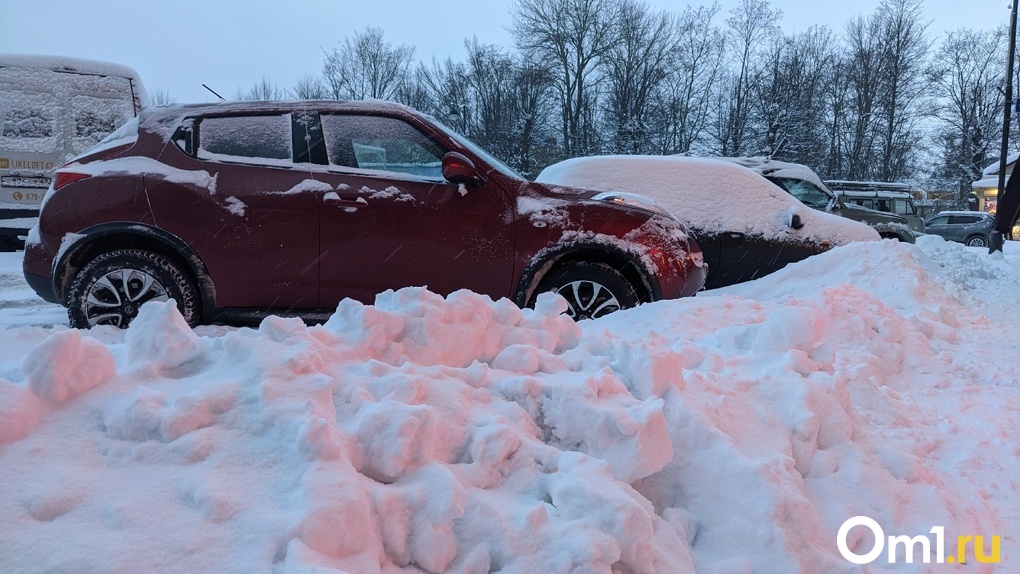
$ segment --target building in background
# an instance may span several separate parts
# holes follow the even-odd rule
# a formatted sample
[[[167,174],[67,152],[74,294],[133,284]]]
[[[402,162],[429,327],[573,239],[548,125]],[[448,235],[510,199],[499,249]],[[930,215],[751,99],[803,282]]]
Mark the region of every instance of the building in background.
[[[995,213],[998,190],[999,174],[999,162],[997,159],[994,163],[983,169],[981,179],[972,183],[973,193],[977,196],[979,204],[977,210]],[[1020,152],[1007,156],[1006,169],[1006,179],[1010,176],[1018,159],[1020,159]]]

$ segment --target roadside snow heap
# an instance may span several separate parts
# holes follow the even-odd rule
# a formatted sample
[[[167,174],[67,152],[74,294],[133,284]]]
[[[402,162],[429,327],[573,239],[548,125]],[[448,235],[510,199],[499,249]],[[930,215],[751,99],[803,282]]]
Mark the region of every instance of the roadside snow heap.
[[[578,325],[562,314],[563,300],[548,294],[532,311],[464,291],[443,298],[418,287],[381,294],[373,307],[345,300],[325,325],[308,327],[298,320],[268,318],[256,329],[188,328],[172,304],[148,304],[127,331],[29,327],[0,333],[38,340],[23,357],[0,363],[0,570],[7,572],[195,572],[722,573],[858,573],[836,548],[837,530],[851,516],[871,516],[889,534],[927,535],[934,525],[946,528],[946,555],[956,555],[956,534],[984,534],[987,557],[991,535],[1002,535],[1002,560],[1016,559],[1016,509],[1017,482],[979,480],[999,453],[1017,470],[1016,436],[978,436],[984,416],[1020,418],[1016,401],[982,405],[968,398],[976,377],[988,377],[959,348],[958,331],[988,326],[960,302],[968,294],[915,247],[886,241],[842,247],[728,292],[648,305]],[[906,561],[903,544],[894,566],[884,554],[871,571],[933,571],[953,566]],[[855,528],[846,542],[863,555],[877,544],[867,528]],[[970,558],[965,571],[992,571]]]

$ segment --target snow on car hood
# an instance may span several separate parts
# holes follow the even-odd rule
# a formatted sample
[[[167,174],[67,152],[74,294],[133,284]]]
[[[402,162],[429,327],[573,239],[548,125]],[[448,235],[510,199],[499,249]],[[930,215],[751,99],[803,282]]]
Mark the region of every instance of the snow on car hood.
[[[699,158],[656,156],[597,156],[571,159],[546,167],[535,180],[548,185],[563,185],[599,190],[638,193],[650,196],[676,217],[690,224],[692,228],[706,234],[716,234],[728,231],[769,238],[793,237],[812,242],[828,241],[835,246],[857,241],[880,240],[878,233],[866,225],[808,208],[785,192],[751,170],[726,161]],[[789,226],[792,214],[798,214],[805,226],[797,231]]]

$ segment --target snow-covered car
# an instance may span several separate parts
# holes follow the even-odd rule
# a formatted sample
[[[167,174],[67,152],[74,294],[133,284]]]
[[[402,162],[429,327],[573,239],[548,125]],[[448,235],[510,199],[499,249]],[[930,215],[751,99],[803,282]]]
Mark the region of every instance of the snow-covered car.
[[[139,112],[149,100],[138,74],[130,67],[106,62],[65,57],[15,54],[0,54],[0,250],[13,250],[21,247],[29,229],[36,223],[39,207],[49,185],[55,168],[93,146]]]
[[[986,247],[991,244],[991,239],[994,232],[994,215],[986,212],[970,211],[943,211],[925,220],[925,233],[940,236],[947,240],[958,242],[972,247]]]
[[[540,292],[557,291],[567,299],[569,314],[581,320],[645,302],[691,295],[702,288],[707,273],[699,247],[689,237],[682,223],[649,204],[618,194],[543,186],[526,180],[486,152],[433,119],[404,106],[383,102],[235,102],[148,108],[85,155],[58,169],[26,246],[24,270],[27,281],[43,299],[68,306],[71,326],[84,328],[105,323],[125,327],[145,301],[174,299],[188,323],[249,323],[270,314],[289,314],[322,321],[344,297],[371,303],[380,291],[421,285],[445,295],[461,288],[531,306]]]
[[[766,157],[727,157],[722,158],[753,170],[769,181],[782,188],[807,206],[819,210],[864,223],[874,228],[881,237],[912,243],[916,242],[915,235],[907,219],[902,216],[886,211],[880,211],[852,203],[845,203],[840,195],[830,190],[812,169],[805,165],[796,163],[779,161]]]
[[[646,195],[687,224],[702,249],[710,270],[706,287],[711,289],[751,280],[778,270],[787,264],[853,241],[881,240],[879,234],[867,225],[808,208],[792,196],[749,169],[724,160],[669,156],[598,156],[569,159],[546,168],[536,180],[551,186],[568,186],[613,192],[626,192]]]

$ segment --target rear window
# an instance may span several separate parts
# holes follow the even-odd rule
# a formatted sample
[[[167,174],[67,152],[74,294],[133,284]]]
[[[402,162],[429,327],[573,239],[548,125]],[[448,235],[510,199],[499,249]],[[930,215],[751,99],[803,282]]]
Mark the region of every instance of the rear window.
[[[42,93],[24,93],[7,89],[0,89],[0,98],[2,109],[0,113],[0,149],[11,151],[44,153],[57,151],[61,145],[58,124],[59,107],[55,95]]]
[[[12,151],[43,153],[61,152],[69,155],[77,155],[94,146],[135,115],[134,90],[130,80],[124,77],[53,71],[45,68],[19,67],[0,67],[0,149]]]

